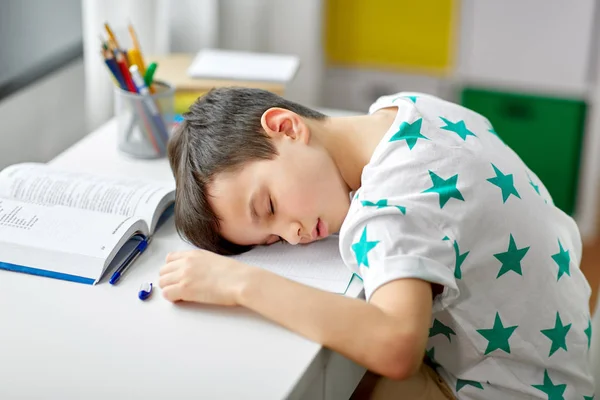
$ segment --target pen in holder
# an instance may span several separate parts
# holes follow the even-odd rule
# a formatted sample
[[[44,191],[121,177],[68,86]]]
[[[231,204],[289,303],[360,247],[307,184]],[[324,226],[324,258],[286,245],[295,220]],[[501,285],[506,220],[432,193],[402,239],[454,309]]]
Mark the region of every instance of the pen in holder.
[[[115,113],[118,123],[118,146],[121,151],[137,158],[160,158],[165,156],[174,116],[174,97],[175,87],[163,81],[153,81],[154,94],[141,94],[127,91],[115,86]]]

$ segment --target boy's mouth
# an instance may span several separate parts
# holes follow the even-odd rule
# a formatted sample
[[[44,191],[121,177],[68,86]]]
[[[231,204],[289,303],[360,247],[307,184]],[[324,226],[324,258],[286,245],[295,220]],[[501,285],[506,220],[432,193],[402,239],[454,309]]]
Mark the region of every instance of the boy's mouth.
[[[324,222],[319,218],[316,225],[313,230],[312,235],[312,240],[317,240],[326,237],[328,232],[327,233],[327,228]]]
[[[319,228],[320,223],[320,219],[318,219],[316,224],[313,229],[311,233],[311,241],[313,241],[319,239],[321,235],[320,230],[320,226]]]

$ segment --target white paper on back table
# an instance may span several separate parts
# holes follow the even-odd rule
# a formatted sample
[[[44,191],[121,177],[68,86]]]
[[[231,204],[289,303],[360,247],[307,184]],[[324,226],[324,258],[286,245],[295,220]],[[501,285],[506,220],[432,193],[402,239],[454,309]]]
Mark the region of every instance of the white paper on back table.
[[[247,81],[281,82],[286,83],[292,80],[299,66],[299,58],[293,55],[289,55],[235,51],[222,50],[216,49],[204,49],[197,54],[187,71],[189,77],[198,78],[229,79]]]

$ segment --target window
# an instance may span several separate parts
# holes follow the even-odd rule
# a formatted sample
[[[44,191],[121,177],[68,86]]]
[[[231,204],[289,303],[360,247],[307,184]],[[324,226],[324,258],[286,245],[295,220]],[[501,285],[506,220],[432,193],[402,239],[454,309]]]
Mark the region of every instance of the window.
[[[0,100],[28,85],[48,75],[83,55],[82,34],[82,17],[81,0],[0,0]]]

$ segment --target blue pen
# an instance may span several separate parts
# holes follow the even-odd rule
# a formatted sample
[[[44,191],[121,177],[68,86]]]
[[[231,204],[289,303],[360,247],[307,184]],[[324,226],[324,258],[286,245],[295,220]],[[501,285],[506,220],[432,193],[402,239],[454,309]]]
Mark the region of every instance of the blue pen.
[[[156,105],[150,97],[150,93],[148,88],[145,83],[139,71],[138,65],[132,65],[129,70],[130,70],[131,76],[135,86],[138,91],[144,98],[144,103],[150,112],[155,125],[162,137],[164,143],[167,143],[169,136],[164,122]]]
[[[138,243],[135,250],[131,253],[119,268],[114,272],[109,281],[110,285],[115,285],[126,272],[129,268],[146,248],[147,248],[148,244],[148,240],[144,239]]]
[[[118,83],[121,89],[126,90],[126,85],[122,75],[116,62],[114,58],[114,56],[110,55],[109,57],[105,59],[105,62],[109,69],[112,73],[115,79]]]

